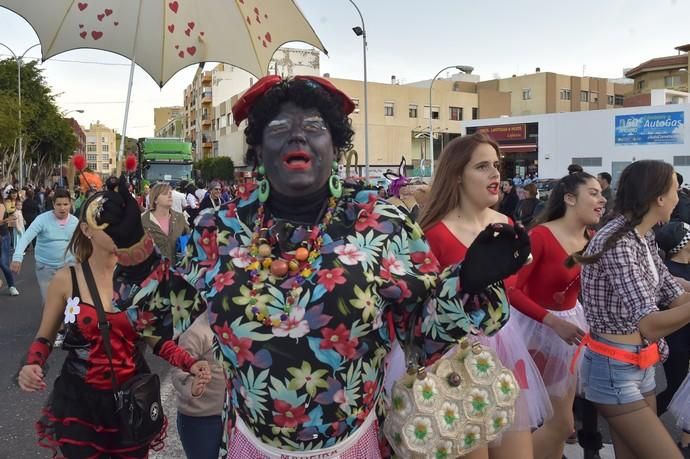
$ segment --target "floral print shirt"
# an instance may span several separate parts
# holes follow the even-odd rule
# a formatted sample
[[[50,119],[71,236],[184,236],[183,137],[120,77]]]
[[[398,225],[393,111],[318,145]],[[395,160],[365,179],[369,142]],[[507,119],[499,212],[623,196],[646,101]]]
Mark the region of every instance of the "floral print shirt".
[[[492,335],[507,322],[509,309],[502,283],[490,286],[482,295],[470,299],[460,291],[459,265],[439,273],[439,266],[420,229],[405,212],[363,190],[346,187],[331,220],[325,230],[323,245],[287,321],[266,325],[253,318],[252,308],[257,307],[271,317],[280,317],[291,285],[290,278],[278,279],[263,271],[264,288],[253,298],[247,268],[251,259],[249,251],[258,204],[258,193],[246,194],[216,210],[208,209],[199,216],[184,259],[173,267],[163,259],[146,280],[136,285],[121,285],[118,290],[121,307],[136,310],[138,332],[171,340],[187,328],[205,308],[215,335],[216,355],[225,370],[232,408],[226,414],[231,418],[238,416],[264,443],[287,450],[305,451],[332,446],[352,434],[383,398],[384,360],[395,338],[405,342],[411,318],[419,317],[414,329],[428,356],[438,357],[474,327]],[[300,236],[299,227],[292,238]]]

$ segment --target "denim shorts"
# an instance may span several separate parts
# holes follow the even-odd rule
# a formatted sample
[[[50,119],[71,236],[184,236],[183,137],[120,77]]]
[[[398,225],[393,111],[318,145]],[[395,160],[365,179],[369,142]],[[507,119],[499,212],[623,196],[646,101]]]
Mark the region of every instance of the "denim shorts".
[[[587,348],[584,352],[581,364],[580,376],[586,399],[594,403],[613,405],[621,405],[643,400],[645,394],[652,393],[655,389],[655,366],[642,369],[636,365],[623,362],[598,354]],[[644,346],[622,344],[611,341],[596,335],[595,340],[631,352],[638,352]]]

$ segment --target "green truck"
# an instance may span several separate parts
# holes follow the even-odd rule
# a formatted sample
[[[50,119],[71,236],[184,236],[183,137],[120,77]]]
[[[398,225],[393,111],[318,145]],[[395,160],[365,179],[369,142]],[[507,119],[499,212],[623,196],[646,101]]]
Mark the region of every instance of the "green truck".
[[[138,151],[140,184],[153,184],[157,182],[167,182],[176,188],[182,180],[190,181],[193,177],[193,167],[192,144],[179,138],[140,138],[137,143]]]

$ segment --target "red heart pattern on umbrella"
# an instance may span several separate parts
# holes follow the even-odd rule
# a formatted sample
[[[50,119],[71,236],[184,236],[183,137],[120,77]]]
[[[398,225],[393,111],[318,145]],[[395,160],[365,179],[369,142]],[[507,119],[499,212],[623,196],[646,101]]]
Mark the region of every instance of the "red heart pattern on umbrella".
[[[113,12],[113,10],[111,9],[105,9],[105,11],[104,12],[106,16],[110,16]]]
[[[196,21],[189,17],[189,12],[184,2],[170,1],[167,5],[172,14],[167,15],[166,25],[169,33],[173,38],[167,41],[174,50],[173,52],[181,59],[191,56],[195,56],[200,51],[198,43],[203,43],[204,31],[198,29]]]
[[[269,15],[266,11],[262,11],[260,7],[256,6],[253,7],[247,4],[243,0],[239,3],[246,6],[240,6],[244,13],[246,22],[251,32],[257,33],[257,40],[264,48],[268,48],[268,45],[272,43],[272,38],[269,26]]]
[[[99,31],[93,31],[92,30],[91,35],[94,40],[98,40],[103,36],[103,32]]]
[[[88,3],[80,3],[82,2],[78,3],[78,8],[80,11],[84,11],[88,6]]]

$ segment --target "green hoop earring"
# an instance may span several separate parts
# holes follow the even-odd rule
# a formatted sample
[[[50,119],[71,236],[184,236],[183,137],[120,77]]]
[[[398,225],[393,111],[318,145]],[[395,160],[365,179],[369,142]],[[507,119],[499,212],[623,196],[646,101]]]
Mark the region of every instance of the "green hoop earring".
[[[258,169],[258,174],[261,178],[258,182],[259,194],[258,198],[261,203],[265,203],[269,197],[270,191],[270,184],[268,180],[264,177],[265,169],[262,164]]]
[[[329,178],[329,189],[332,196],[337,199],[342,196],[342,184],[339,176],[338,175],[338,163],[334,160],[332,168],[332,174]]]

